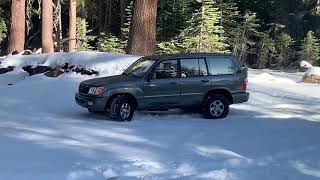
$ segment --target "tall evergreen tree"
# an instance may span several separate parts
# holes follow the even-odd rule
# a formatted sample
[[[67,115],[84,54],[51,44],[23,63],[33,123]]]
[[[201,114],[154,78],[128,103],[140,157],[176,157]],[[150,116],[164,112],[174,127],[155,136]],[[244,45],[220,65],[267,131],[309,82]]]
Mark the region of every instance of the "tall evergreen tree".
[[[235,39],[237,35],[237,31],[236,30],[238,26],[238,24],[241,20],[241,16],[238,9],[237,4],[234,0],[218,0],[217,2],[218,8],[219,6],[220,16],[221,14],[220,24],[223,28],[224,29],[224,33],[223,35],[227,37],[227,40],[226,41],[230,48],[234,46],[234,39]]]
[[[135,0],[133,7],[133,17],[131,25],[127,51],[127,53],[131,54],[146,55],[151,55],[155,53],[156,43],[156,26],[157,8],[157,4],[158,0]]]
[[[183,31],[179,38],[182,39],[182,45],[185,52],[223,52],[227,50],[227,45],[225,42],[226,38],[222,36],[223,32],[223,27],[219,25],[221,17],[219,11],[219,9],[215,7],[216,3],[211,0],[204,0],[201,2],[201,6],[198,11],[194,13],[190,21],[190,25]]]
[[[302,43],[300,53],[299,51],[300,56],[300,60],[308,61],[310,63],[314,65],[319,64],[320,64],[320,43],[318,38],[316,38],[314,33],[315,32],[309,31],[306,36]]]
[[[53,35],[53,11],[52,0],[42,0],[42,48],[44,53],[50,53],[54,52]]]
[[[0,44],[7,36],[7,27],[5,22],[0,16]]]
[[[259,44],[258,58],[257,65],[258,68],[261,69],[265,68],[270,67],[270,65],[276,56],[277,52],[276,51],[276,44],[274,40],[266,33],[265,32],[262,36],[262,37]]]
[[[25,34],[26,24],[25,22],[26,18],[25,13],[26,15],[25,9],[26,11],[26,0],[12,0],[11,9],[11,24],[10,29],[9,42],[8,53],[10,53],[14,51],[16,51],[20,52],[24,50],[25,42]]]
[[[69,53],[72,53],[76,51],[76,16],[77,18],[76,13],[77,1],[75,0],[70,0],[69,19]]]
[[[292,58],[293,54],[292,47],[294,42],[292,38],[289,34],[285,33],[281,33],[278,39],[277,40],[277,45],[278,53],[276,65],[277,68],[280,69],[288,68],[291,64],[290,61]]]
[[[89,41],[93,40],[95,38],[92,36],[87,35],[92,31],[88,29],[88,24],[85,19],[78,17],[77,20],[77,33],[76,37],[77,41],[77,50],[82,51],[91,50],[92,48],[89,43]]]
[[[174,0],[176,1],[168,0],[161,0],[158,4],[157,28],[157,39],[160,41],[167,41],[180,34],[181,31],[186,28],[187,24],[187,21],[191,19],[192,13],[196,8],[197,7],[193,6],[194,0]]]
[[[232,47],[234,55],[236,55],[241,62],[245,64],[246,57],[249,50],[256,45],[256,42],[258,38],[261,34],[258,30],[260,26],[259,24],[259,20],[257,19],[256,14],[251,12],[247,12],[244,17],[243,21],[238,26],[235,30],[236,31],[236,35],[234,39],[233,40],[232,44],[234,44],[234,47]]]

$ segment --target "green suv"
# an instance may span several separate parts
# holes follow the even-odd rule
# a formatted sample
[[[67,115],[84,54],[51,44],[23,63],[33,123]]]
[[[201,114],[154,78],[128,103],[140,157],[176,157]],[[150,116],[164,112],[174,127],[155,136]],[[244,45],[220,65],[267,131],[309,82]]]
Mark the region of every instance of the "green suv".
[[[247,76],[245,71],[234,56],[226,54],[190,54],[182,55],[163,55],[142,57],[133,64],[121,75],[93,79],[81,82],[78,93],[75,96],[76,103],[90,111],[88,112],[108,112],[113,120],[122,121],[131,121],[135,110],[161,110],[175,108],[188,108],[199,109],[205,118],[215,119],[224,118],[229,114],[229,105],[247,102],[250,94],[246,92],[247,84]]]

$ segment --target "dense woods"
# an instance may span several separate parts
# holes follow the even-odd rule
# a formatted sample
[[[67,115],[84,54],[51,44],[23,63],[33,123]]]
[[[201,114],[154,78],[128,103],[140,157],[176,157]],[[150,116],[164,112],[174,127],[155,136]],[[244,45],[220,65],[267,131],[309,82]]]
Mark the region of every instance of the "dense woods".
[[[189,0],[65,0],[0,0],[0,40],[1,54],[6,54],[15,51],[20,52],[24,49],[37,49],[42,48],[43,52],[88,50],[145,55],[169,53],[216,52],[234,53],[240,61],[249,65],[254,68],[268,68],[281,69],[294,68],[300,60],[306,60],[315,64],[320,64],[320,0],[205,0],[199,1]]]

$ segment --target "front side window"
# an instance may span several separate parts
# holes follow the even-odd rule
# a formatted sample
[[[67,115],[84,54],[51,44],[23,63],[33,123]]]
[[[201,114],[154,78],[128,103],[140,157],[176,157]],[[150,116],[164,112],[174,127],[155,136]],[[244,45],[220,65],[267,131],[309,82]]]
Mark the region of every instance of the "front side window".
[[[181,64],[181,76],[182,78],[191,77],[197,77],[204,76],[208,75],[207,70],[207,68],[204,59],[182,59],[180,60]]]
[[[207,58],[207,62],[209,70],[209,74],[212,75],[232,75],[236,73],[236,67],[233,61],[230,57],[209,57],[211,58]]]
[[[155,68],[155,70],[153,74],[152,79],[161,79],[174,78],[178,77],[178,61],[176,60],[167,60],[158,64]]]
[[[124,73],[126,75],[131,75],[136,77],[140,77],[144,76],[144,75],[152,66],[155,62],[155,60],[143,59],[141,59],[137,61],[128,68]]]

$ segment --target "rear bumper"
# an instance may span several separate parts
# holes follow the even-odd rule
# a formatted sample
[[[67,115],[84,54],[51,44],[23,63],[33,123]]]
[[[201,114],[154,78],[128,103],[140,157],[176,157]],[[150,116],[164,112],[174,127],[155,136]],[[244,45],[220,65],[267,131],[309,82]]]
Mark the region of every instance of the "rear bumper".
[[[100,97],[85,96],[78,93],[76,93],[75,96],[75,100],[78,105],[84,108],[86,108],[93,111],[104,111],[106,102],[105,99],[106,98]]]
[[[249,93],[245,92],[241,93],[232,94],[233,99],[233,103],[236,104],[247,102],[248,102],[250,95]]]

